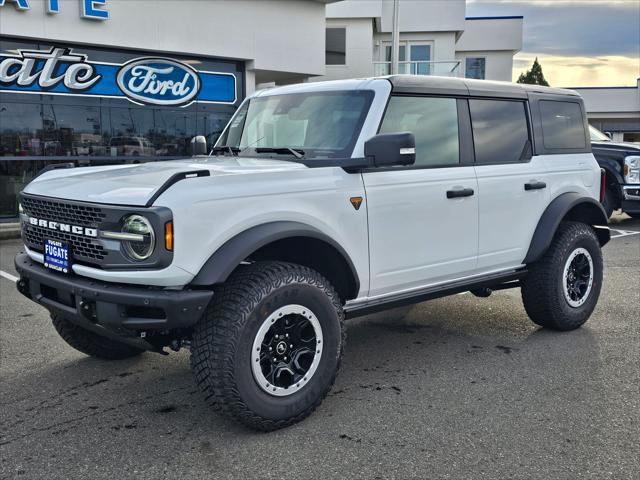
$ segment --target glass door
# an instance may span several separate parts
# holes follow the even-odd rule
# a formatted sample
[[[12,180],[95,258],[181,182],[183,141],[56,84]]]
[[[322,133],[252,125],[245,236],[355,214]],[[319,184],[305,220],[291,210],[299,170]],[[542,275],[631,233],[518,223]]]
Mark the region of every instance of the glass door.
[[[400,42],[399,49],[399,67],[398,69],[400,74],[427,75],[431,74],[431,64],[426,62],[431,62],[431,44],[427,43],[409,42]],[[391,70],[392,54],[392,47],[389,42],[385,42],[384,49],[384,62],[386,62],[386,74],[390,74]]]

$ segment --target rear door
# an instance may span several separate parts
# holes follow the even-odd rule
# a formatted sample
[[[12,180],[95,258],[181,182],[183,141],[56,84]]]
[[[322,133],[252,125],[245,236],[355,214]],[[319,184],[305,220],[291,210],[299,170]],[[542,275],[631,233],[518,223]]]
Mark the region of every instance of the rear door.
[[[414,166],[373,169],[363,173],[368,208],[371,277],[370,296],[412,289],[465,276],[475,270],[477,253],[478,215],[477,184],[473,165],[466,101],[453,98],[414,96],[391,96],[379,133],[410,131],[416,136],[416,162]]]
[[[478,269],[479,273],[520,265],[525,256],[537,224],[549,201],[548,177],[544,157],[532,156],[532,137],[527,102],[523,100],[493,99],[472,99],[468,100],[475,148],[475,170],[478,182],[479,198],[479,208]]]

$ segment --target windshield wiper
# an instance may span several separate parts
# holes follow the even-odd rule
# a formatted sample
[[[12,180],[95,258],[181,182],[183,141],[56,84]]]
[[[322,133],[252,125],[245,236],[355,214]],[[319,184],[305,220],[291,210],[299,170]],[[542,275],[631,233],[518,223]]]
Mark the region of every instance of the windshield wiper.
[[[233,156],[237,156],[240,151],[240,149],[236,147],[232,147],[227,145],[223,146],[216,146],[211,150],[210,155],[213,154],[224,153],[228,153]]]
[[[305,154],[304,150],[296,148],[286,147],[258,147],[254,149],[258,153],[268,153],[289,154],[293,155],[296,159],[302,159]]]

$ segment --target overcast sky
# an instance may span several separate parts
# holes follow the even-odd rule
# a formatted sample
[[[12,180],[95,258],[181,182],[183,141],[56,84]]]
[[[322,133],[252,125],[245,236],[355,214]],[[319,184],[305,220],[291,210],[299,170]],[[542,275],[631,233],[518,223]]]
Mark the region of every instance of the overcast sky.
[[[467,16],[524,15],[524,49],[514,58],[514,79],[532,64],[534,57],[538,57],[547,79],[552,86],[633,86],[640,75],[640,0],[467,0]]]

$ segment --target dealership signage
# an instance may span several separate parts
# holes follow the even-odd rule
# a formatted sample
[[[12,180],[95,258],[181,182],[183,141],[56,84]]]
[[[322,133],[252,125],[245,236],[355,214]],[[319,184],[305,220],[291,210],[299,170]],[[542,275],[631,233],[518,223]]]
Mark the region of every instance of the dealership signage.
[[[17,55],[0,55],[0,91],[18,93],[92,96],[99,97],[125,98],[135,103],[172,106],[186,106],[193,102],[234,104],[237,100],[236,77],[230,73],[197,71],[191,66],[173,59],[158,57],[144,57],[134,59],[122,65],[102,62],[89,61],[87,55],[76,53],[70,48],[53,47],[48,50],[19,50]]]
[[[93,20],[105,20],[109,19],[109,13],[106,8],[107,0],[79,0],[80,6],[80,14],[82,18]],[[31,10],[29,0],[0,0],[0,7],[11,4],[19,11],[25,12]],[[60,13],[60,8],[63,0],[46,0],[46,13],[53,15]]]

